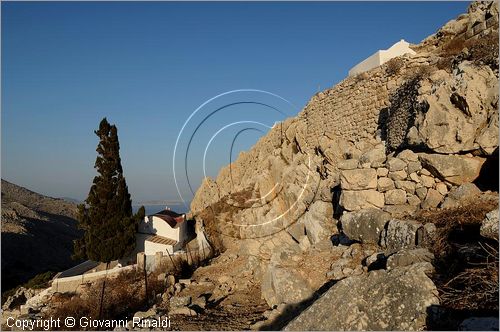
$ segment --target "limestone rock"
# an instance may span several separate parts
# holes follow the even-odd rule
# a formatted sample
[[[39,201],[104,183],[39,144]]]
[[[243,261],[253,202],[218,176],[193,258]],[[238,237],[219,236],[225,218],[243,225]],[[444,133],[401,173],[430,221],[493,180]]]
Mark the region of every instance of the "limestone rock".
[[[395,181],[395,184],[396,188],[405,190],[407,193],[412,194],[416,191],[415,190],[416,187],[414,182],[405,180],[397,180],[399,181]]]
[[[498,130],[496,131],[497,122],[489,119],[498,118],[497,104],[498,100],[498,79],[493,71],[487,66],[478,67],[466,60],[459,64],[456,72],[450,73],[439,70],[431,74],[428,80],[422,80],[420,100],[426,106],[424,111],[416,117],[414,134],[418,137],[412,139],[438,153],[448,154],[464,152],[479,149],[488,153],[498,146]]]
[[[369,163],[371,167],[376,167],[383,164],[386,160],[386,153],[385,146],[383,145],[379,145],[379,146],[375,148],[368,151],[361,155],[360,160],[360,164]]]
[[[385,204],[392,205],[406,204],[406,193],[404,190],[400,189],[392,189],[394,190],[390,190],[385,193]]]
[[[396,218],[407,217],[405,216],[413,215],[417,210],[417,206],[415,206],[408,204],[401,204],[399,205],[388,205],[384,206],[383,210],[391,214],[391,216],[395,217]]]
[[[395,186],[394,181],[386,177],[379,177],[377,181],[377,190],[380,192],[385,192],[389,190],[395,189]]]
[[[384,231],[382,235],[381,242],[382,247],[387,248],[391,250],[398,250],[406,248],[412,248],[423,241],[424,235],[424,231],[421,224],[416,221],[410,220],[405,220],[393,219],[388,222],[385,232]]]
[[[445,195],[447,194],[448,190],[447,186],[445,185],[447,184],[445,184],[441,182],[442,183],[437,183],[436,185],[436,189],[440,194],[444,196]]]
[[[420,171],[422,168],[422,166],[420,162],[418,161],[412,161],[408,162],[407,172],[410,174],[413,173]]]
[[[341,194],[340,201],[340,205],[344,207],[344,209],[348,211],[352,211],[359,210],[365,208],[376,207],[380,208],[384,206],[384,194],[379,192],[375,190],[359,190],[355,191],[343,190]]]
[[[374,208],[369,208],[354,212],[345,212],[340,219],[343,231],[351,240],[355,240],[367,243],[378,244],[380,239],[380,235],[383,230],[385,225],[390,218],[390,214]]]
[[[390,178],[395,181],[400,180],[405,180],[408,176],[408,175],[405,170],[401,170],[399,171],[389,172],[389,178]]]
[[[431,263],[434,258],[434,256],[428,249],[424,248],[418,248],[416,249],[403,249],[399,251],[388,257],[386,265],[388,270],[390,270],[399,267],[408,266],[417,263],[423,262],[427,262]]]
[[[337,163],[337,167],[341,170],[352,170],[357,168],[359,163],[359,160],[355,159],[348,159],[344,160],[339,160]]]
[[[485,237],[489,238],[496,239],[498,240],[499,232],[499,209],[496,209],[492,211],[488,213],[487,213],[485,218],[482,222],[480,230],[480,234]]]
[[[287,232],[297,241],[303,237],[306,234],[303,220],[298,220],[298,221],[291,225],[291,226],[287,228]]]
[[[411,194],[407,196],[407,201],[409,205],[414,206],[419,206],[421,203],[421,201],[417,195],[416,195]]]
[[[191,297],[189,296],[174,296],[172,297],[171,297],[169,302],[170,306],[171,309],[176,308],[184,307],[188,306],[191,302]]]
[[[435,182],[434,178],[430,176],[426,175],[421,175],[420,177],[422,185],[427,188],[432,188],[434,186]]]
[[[389,172],[387,168],[383,167],[379,168],[377,168],[377,176],[380,177],[385,177],[387,176]]]
[[[424,202],[423,200],[422,207],[423,209],[434,208],[438,206],[441,202],[443,199],[443,197],[437,190],[433,189],[429,189],[426,196]]]
[[[416,189],[416,194],[419,198],[420,200],[424,200],[427,194],[427,189],[425,187],[421,187]]]
[[[456,185],[461,185],[461,184],[474,181],[479,175],[482,166],[485,160],[484,158],[474,157],[468,157],[460,155],[444,155],[420,153],[419,157],[423,165],[430,170],[433,174],[441,179]]]
[[[353,170],[343,170],[341,173],[341,188],[345,190],[354,190],[375,189],[377,186],[377,177],[375,169],[357,169]]]
[[[3,311],[4,310],[11,310],[18,306],[22,304],[25,304],[27,300],[28,300],[35,295],[35,290],[33,289],[23,287],[19,287],[15,292],[13,295],[9,296],[5,302],[2,306]]]
[[[287,325],[284,329],[288,331],[303,330],[420,330],[426,326],[427,311],[430,306],[439,304],[437,289],[431,280],[425,273],[429,263],[420,263],[388,271],[377,270],[364,274],[343,279],[337,283]]]
[[[143,312],[144,311],[139,311],[134,314],[134,317],[138,317],[138,318],[142,319],[154,316],[156,315],[156,311],[152,308],[147,311]]]
[[[178,315],[193,316],[197,316],[197,315],[196,311],[187,307],[179,307],[181,308],[176,308],[170,311],[169,314],[172,315]]]
[[[262,296],[270,307],[282,303],[291,304],[298,303],[312,295],[313,291],[306,280],[293,270],[278,266],[270,265],[264,274],[261,287]]]
[[[396,157],[407,162],[417,162],[418,160],[418,155],[414,152],[411,150],[407,149],[402,151]]]
[[[481,191],[475,184],[471,183],[465,183],[453,189],[448,193],[448,197],[458,201],[463,201],[472,199],[478,196],[481,192]]]
[[[393,158],[389,158],[387,162],[387,166],[390,172],[394,172],[404,170],[404,169],[407,165],[404,161],[398,158],[392,157]]]
[[[190,206],[191,212],[195,214],[201,211],[210,205],[218,201],[220,198],[218,190],[217,185],[210,177],[205,177],[202,182],[195,196],[192,201]]]
[[[314,245],[326,239],[329,239],[332,235],[337,233],[336,221],[333,218],[333,207],[331,202],[316,201],[310,206],[308,211],[298,220],[303,222],[309,242]]]

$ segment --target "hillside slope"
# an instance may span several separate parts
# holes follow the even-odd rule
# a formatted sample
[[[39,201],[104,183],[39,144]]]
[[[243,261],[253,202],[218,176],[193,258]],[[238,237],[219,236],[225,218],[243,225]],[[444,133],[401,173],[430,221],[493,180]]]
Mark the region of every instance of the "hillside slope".
[[[261,297],[278,316],[268,320],[267,328],[280,329],[298,313],[292,308],[306,307],[326,290],[336,295],[325,301],[321,320],[333,325],[317,325],[319,318],[312,310],[308,317],[291,326],[291,330],[359,330],[372,329],[407,330],[431,328],[438,320],[431,313],[450,315],[450,322],[443,323],[446,329],[455,329],[472,310],[485,315],[498,310],[498,251],[483,252],[483,248],[497,248],[497,229],[487,236],[479,230],[498,214],[498,177],[499,113],[498,24],[498,2],[472,2],[467,11],[412,48],[417,54],[397,57],[378,67],[344,80],[333,87],[315,94],[299,114],[274,127],[247,152],[241,153],[237,160],[222,169],[215,179],[205,178],[191,203],[191,216],[196,219],[198,232],[203,233],[212,247],[224,257],[247,257],[248,261],[256,261],[251,280],[261,286]],[[367,283],[396,285],[413,282],[417,288],[381,288],[380,298],[373,298],[367,293],[360,293],[349,303],[357,308],[342,308],[349,312],[356,312],[351,320],[332,320],[330,308],[339,305],[332,299],[348,297],[349,283],[362,284]],[[377,314],[369,309],[384,301],[384,310],[401,306],[409,311],[391,314],[384,319],[366,319],[365,315]],[[240,276],[227,276],[236,288],[245,289]],[[472,300],[462,301],[468,293],[481,294]],[[418,281],[405,280],[407,274],[418,276]],[[423,303],[409,303],[404,294]],[[461,280],[452,290],[449,284]],[[485,292],[486,283],[493,291]],[[421,218],[428,214],[435,217]]]
[[[2,262],[2,290],[5,291],[25,282],[37,274],[47,271],[60,271],[76,264],[71,258],[73,250],[73,240],[80,234],[76,227],[77,205],[63,200],[41,195],[2,179],[1,194],[1,200],[2,204],[1,215],[2,230],[1,234]]]

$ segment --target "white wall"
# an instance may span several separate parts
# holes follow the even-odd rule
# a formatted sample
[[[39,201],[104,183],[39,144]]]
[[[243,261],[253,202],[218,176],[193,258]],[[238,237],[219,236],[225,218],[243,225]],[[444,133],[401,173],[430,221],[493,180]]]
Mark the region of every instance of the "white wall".
[[[380,52],[382,51],[377,51],[377,52],[367,58],[352,68],[349,72],[349,76],[353,76],[371,69],[381,65],[381,61]]]
[[[139,228],[139,232],[141,233],[154,234],[172,239],[178,241],[180,240],[180,228],[171,228],[169,224],[160,218],[155,216],[146,216],[143,223],[140,223]]]
[[[411,54],[413,55],[417,53],[409,47],[409,43],[403,40],[402,40],[390,47],[389,49],[380,51],[380,58],[381,64],[382,64],[395,57],[400,56],[406,54]]]
[[[349,70],[349,76],[353,76],[358,74],[369,70],[379,66],[383,64],[393,58],[399,56],[406,54],[416,54],[416,52],[411,49],[408,42],[401,40],[390,47],[386,50],[380,50],[375,53],[358,64]]]
[[[145,246],[144,251],[145,255],[155,255],[157,251],[158,252],[163,252],[166,256],[168,253],[173,254],[173,247],[172,245],[168,245],[156,243],[149,241],[145,241],[144,248]]]

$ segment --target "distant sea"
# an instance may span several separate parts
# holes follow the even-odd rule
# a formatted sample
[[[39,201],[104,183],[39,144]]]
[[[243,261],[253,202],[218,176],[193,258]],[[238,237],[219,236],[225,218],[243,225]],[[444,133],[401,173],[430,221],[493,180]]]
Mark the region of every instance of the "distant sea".
[[[146,215],[148,215],[156,213],[165,209],[166,207],[165,205],[161,205],[158,204],[154,205],[144,205],[145,209]],[[168,207],[172,210],[178,213],[186,213],[188,212],[188,208],[182,204],[169,204]],[[141,205],[133,205],[133,211],[134,213],[139,209]]]

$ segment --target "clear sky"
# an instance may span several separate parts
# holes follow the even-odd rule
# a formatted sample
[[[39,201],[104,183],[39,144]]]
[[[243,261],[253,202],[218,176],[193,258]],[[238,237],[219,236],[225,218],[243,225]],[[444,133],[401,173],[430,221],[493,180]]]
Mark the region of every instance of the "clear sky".
[[[97,139],[93,131],[104,116],[118,127],[124,172],[134,201],[178,199],[173,173],[172,156],[179,131],[192,112],[210,98],[230,90],[248,88],[268,91],[287,99],[295,108],[277,97],[261,93],[238,93],[225,96],[207,104],[193,119],[181,137],[177,154],[182,162],[190,135],[195,132],[188,160],[191,185],[195,191],[203,175],[202,158],[205,147],[213,134],[233,121],[255,121],[269,126],[287,115],[295,115],[318,90],[330,87],[346,77],[348,69],[377,50],[386,48],[403,38],[416,44],[467,9],[468,2],[292,2],[188,3],[166,2],[5,2],[1,4],[2,63],[1,166],[2,178],[44,194],[56,197],[85,198],[93,178]],[[233,145],[233,160],[239,151],[252,146],[268,128],[256,123],[249,126],[247,122],[224,129],[213,141],[207,151],[207,175],[215,176],[220,166],[228,164],[231,143],[237,132],[250,126],[260,130],[243,130]],[[227,104],[234,104],[203,122],[203,116]],[[185,179],[178,178],[179,184],[189,200]],[[184,176],[183,163],[179,162],[175,172]],[[201,130],[194,130],[202,122]]]

